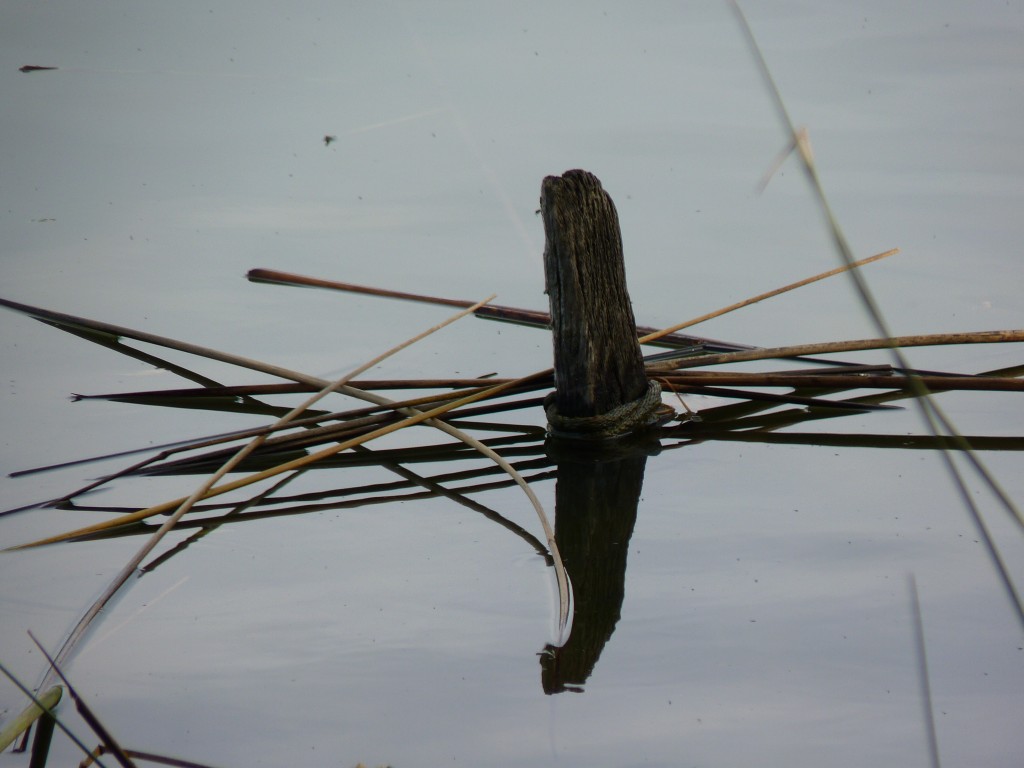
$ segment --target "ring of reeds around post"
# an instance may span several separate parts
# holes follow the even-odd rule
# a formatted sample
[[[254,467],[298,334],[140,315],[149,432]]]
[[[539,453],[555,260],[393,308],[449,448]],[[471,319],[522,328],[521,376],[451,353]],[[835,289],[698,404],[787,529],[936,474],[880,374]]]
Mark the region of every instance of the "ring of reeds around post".
[[[649,380],[647,388],[642,396],[604,413],[593,416],[572,417],[559,415],[555,401],[555,392],[550,393],[545,399],[544,404],[549,433],[554,437],[591,440],[603,440],[616,438],[666,421],[675,415],[675,410],[661,402],[661,385],[656,380]]]

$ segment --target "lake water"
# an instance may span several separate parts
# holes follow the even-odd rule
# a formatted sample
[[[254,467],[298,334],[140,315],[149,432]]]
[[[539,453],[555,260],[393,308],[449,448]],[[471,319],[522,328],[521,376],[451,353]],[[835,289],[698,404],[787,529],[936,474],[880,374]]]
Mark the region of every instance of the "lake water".
[[[918,584],[940,756],[947,765],[1018,766],[1022,750],[1023,630],[936,450],[846,446],[845,436],[926,434],[916,408],[810,422],[751,440],[667,441],[621,484],[642,484],[634,524],[590,560],[611,584],[579,593],[572,651],[551,652],[556,607],[550,570],[528,541],[446,497],[332,508],[219,528],[131,584],[94,629],[66,671],[125,746],[220,765],[864,766],[929,764],[908,578]],[[164,4],[7,3],[0,12],[2,297],[175,337],[322,376],[336,376],[448,316],[449,309],[246,282],[245,271],[260,266],[387,288],[544,309],[540,179],[579,166],[598,175],[618,206],[637,322],[663,327],[836,266],[837,256],[802,172],[791,157],[760,195],[755,188],[788,141],[734,16],[726,3],[422,3]],[[747,15],[796,124],[807,127],[829,200],[858,258],[897,247],[902,253],[864,271],[895,334],[1023,328],[1024,179],[1024,3],[749,2]],[[267,418],[68,399],[69,395],[180,387],[183,380],[7,311],[0,316],[3,508],[56,498],[132,458],[9,479],[8,472],[262,424]],[[46,670],[25,630],[53,649],[143,541],[129,537],[0,555],[0,660],[30,685]],[[840,276],[697,327],[696,333],[764,347],[876,335],[849,282]],[[551,365],[548,333],[468,318],[382,364],[373,377],[522,375]],[[967,436],[1020,438],[1024,422],[1017,393],[941,394],[943,409]],[[917,368],[972,373],[1020,364],[1021,345],[911,349]],[[7,546],[107,518],[107,512],[44,509],[0,518],[0,543]],[[1019,589],[1024,582],[1024,535],[967,468],[968,486]],[[197,476],[122,480],[89,502],[136,509],[190,492]],[[382,467],[309,471],[286,488],[291,495],[394,480]],[[473,498],[543,540],[534,512],[520,490],[502,486]],[[1010,497],[1024,502],[1019,449],[979,453]],[[268,377],[168,353],[225,384],[264,382]],[[549,514],[568,526],[566,510],[549,475],[533,484]],[[446,441],[421,427],[382,441],[382,448]],[[49,765],[79,760],[72,743],[57,735]],[[19,711],[22,695],[1,681],[0,714]],[[470,460],[413,467],[426,474],[487,465]],[[544,426],[539,408],[493,419]],[[91,746],[96,742],[67,702],[60,711]],[[686,404],[698,411],[719,402],[695,395]],[[27,756],[3,754],[0,765],[28,765]],[[184,530],[160,547],[164,553],[193,533]],[[888,363],[880,352],[843,358]]]

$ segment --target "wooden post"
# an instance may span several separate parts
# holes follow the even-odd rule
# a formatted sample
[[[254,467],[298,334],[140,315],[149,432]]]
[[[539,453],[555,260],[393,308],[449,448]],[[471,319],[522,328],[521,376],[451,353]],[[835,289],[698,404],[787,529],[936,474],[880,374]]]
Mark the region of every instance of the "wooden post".
[[[650,421],[651,412],[661,403],[657,388],[649,386],[637,337],[634,317],[626,285],[622,243],[615,205],[596,177],[584,170],[570,170],[560,177],[550,176],[542,181],[541,208],[546,238],[544,265],[553,334],[556,394],[549,406],[549,420],[554,434],[565,437],[610,437],[630,432]],[[637,404],[632,418],[611,424],[609,428],[591,429],[584,420],[612,413],[631,402]]]

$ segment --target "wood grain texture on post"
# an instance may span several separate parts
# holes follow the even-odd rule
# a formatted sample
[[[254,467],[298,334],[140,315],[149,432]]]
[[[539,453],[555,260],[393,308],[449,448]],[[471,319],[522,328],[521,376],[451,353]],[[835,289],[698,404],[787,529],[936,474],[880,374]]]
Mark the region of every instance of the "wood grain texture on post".
[[[636,334],[634,317],[626,285],[622,243],[615,204],[595,176],[583,170],[570,170],[560,177],[550,176],[542,181],[541,208],[546,238],[544,258],[547,293],[549,297],[553,335],[556,392],[553,403],[560,417],[595,417],[644,397],[649,387]]]

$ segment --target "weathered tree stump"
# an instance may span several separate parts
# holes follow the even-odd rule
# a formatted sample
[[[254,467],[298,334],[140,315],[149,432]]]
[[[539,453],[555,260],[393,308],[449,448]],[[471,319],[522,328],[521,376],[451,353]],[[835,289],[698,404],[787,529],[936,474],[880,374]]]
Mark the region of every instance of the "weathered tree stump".
[[[626,286],[622,243],[615,205],[596,177],[584,170],[569,170],[562,177],[550,176],[542,181],[541,208],[546,238],[544,261],[553,335],[556,393],[547,404],[549,424],[554,436],[601,439],[630,433],[653,421],[652,415],[660,404],[660,388],[647,379],[636,334],[635,320]]]

